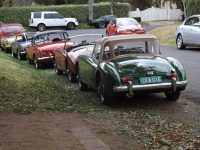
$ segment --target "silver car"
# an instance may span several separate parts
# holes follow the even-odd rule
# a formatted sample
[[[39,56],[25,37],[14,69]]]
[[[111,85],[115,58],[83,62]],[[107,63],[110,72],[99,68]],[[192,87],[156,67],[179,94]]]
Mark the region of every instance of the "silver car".
[[[200,15],[194,15],[190,17],[185,20],[181,25],[177,27],[176,34],[176,44],[178,49],[185,49],[187,45],[188,47],[189,45],[196,46],[200,46]]]

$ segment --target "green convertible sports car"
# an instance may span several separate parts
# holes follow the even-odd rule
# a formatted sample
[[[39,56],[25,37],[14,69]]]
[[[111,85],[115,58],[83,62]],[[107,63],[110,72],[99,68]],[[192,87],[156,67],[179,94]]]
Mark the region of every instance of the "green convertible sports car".
[[[166,58],[161,55],[158,39],[153,35],[145,34],[141,35],[127,35],[106,37],[101,39],[97,40],[93,50],[92,54],[88,55],[80,55],[78,58],[78,63],[77,67],[78,71],[78,81],[80,90],[85,90],[89,87],[96,89],[99,93],[101,102],[105,104],[109,102],[113,97],[120,93],[124,93],[128,97],[132,97],[136,93],[149,93],[164,92],[168,100],[175,101],[179,99],[181,91],[185,89],[187,84],[186,75],[185,71],[183,67],[179,61],[174,58],[170,57],[166,57]]]

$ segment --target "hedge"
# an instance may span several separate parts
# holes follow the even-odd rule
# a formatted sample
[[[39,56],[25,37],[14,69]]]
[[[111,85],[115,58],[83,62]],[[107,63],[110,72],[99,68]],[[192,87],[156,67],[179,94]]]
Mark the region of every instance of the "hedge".
[[[13,7],[5,8],[1,8],[0,11],[0,21],[7,23],[20,23],[24,25],[24,26],[28,26],[28,20],[30,16],[30,12],[39,11],[55,11],[60,12],[63,16],[68,17],[73,17],[77,18],[78,22],[85,22],[88,15],[88,5],[84,4],[85,5],[63,5],[39,6]],[[130,10],[131,9],[130,4],[126,3],[115,3],[113,9],[114,15],[115,15],[119,17],[124,17],[128,15],[128,13]],[[99,16],[106,15],[110,14],[110,3],[98,3],[93,5],[95,6],[93,7],[94,11],[94,18]]]
[[[199,8],[200,4],[200,0],[192,0],[190,4],[190,6],[189,4],[187,11],[188,9],[187,16],[190,16],[196,14],[200,14],[200,9]]]

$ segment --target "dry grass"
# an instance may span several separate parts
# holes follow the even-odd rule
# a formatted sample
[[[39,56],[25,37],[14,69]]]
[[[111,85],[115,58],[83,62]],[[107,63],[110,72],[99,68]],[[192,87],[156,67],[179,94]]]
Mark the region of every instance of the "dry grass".
[[[152,30],[147,33],[153,34],[158,37],[161,45],[175,46],[173,45],[177,44],[175,42],[175,33],[176,29],[178,26],[178,24],[172,24],[174,25],[170,25],[162,26],[153,30]]]

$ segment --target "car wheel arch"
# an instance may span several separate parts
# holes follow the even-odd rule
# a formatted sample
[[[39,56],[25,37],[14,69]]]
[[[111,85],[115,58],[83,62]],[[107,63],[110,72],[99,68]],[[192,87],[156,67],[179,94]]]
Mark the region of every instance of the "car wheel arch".
[[[76,27],[75,23],[71,21],[67,23],[67,25],[66,25],[67,29],[69,29],[69,30],[74,30]],[[69,25],[72,25],[72,26]],[[72,27],[73,26],[73,27]]]
[[[184,68],[180,62],[176,59],[172,57],[168,57],[166,58],[167,60],[172,66],[176,71],[178,76],[181,81],[186,80],[186,72]]]

